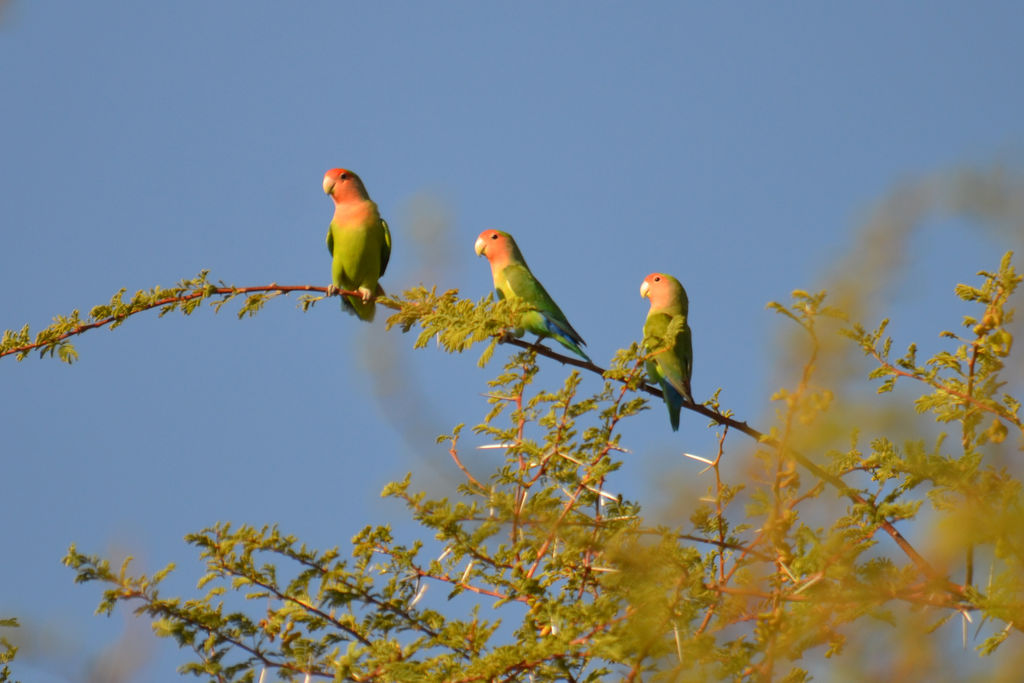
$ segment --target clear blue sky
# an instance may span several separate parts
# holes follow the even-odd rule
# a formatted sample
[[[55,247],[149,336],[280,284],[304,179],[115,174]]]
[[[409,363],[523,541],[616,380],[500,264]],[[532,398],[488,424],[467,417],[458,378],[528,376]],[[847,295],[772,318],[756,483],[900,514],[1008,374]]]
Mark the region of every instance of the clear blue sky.
[[[766,301],[822,285],[830,264],[854,243],[852,230],[893,183],[961,164],[1019,161],[1024,141],[1023,5],[1016,3],[874,3],[870,10],[831,3],[703,3],[243,2],[126,3],[12,0],[0,7],[0,328],[43,327],[54,316],[104,303],[116,290],[168,285],[204,269],[232,284],[328,284],[330,262],[323,240],[332,205],[319,184],[326,168],[344,166],[358,171],[392,227],[395,251],[383,285],[394,292],[422,281],[478,298],[491,287],[487,264],[473,255],[473,239],[486,226],[507,229],[602,364],[637,337],[647,308],[637,288],[654,269],[675,274],[689,290],[696,351],[695,394],[700,398],[723,386],[724,403],[755,424],[766,424],[780,319],[763,309]],[[412,339],[358,323],[329,304],[302,315],[292,299],[278,299],[254,320],[205,311],[191,318],[139,316],[115,331],[95,331],[75,342],[83,359],[71,367],[50,360],[0,361],[4,558],[0,565],[0,615],[19,616],[47,651],[26,649],[16,664],[24,681],[80,681],[90,662],[119,637],[127,621],[94,617],[98,588],[77,586],[59,560],[72,540],[84,551],[133,555],[147,572],[177,560],[182,568],[170,587],[189,592],[197,572],[182,536],[219,520],[279,524],[315,546],[344,545],[366,523],[405,520],[404,510],[378,496],[385,483],[415,469],[420,485],[447,494],[456,480],[435,435],[482,417],[485,382],[497,368],[475,369],[476,353],[451,358],[432,348],[411,352]],[[669,496],[654,483],[664,476],[695,476],[699,468],[678,454],[709,451],[715,435],[700,417],[686,416],[677,435],[658,404],[626,429],[631,455],[616,485],[634,496]],[[954,285],[995,262],[1004,245],[980,242],[981,260],[967,263],[924,231],[914,247],[919,298],[903,296],[893,316],[942,308]],[[177,649],[134,625],[155,656],[134,681],[174,681]],[[370,368],[370,346],[392,353],[386,377]],[[561,384],[563,368],[545,361],[541,382]],[[921,320],[923,335],[955,323]],[[440,218],[447,228],[433,235],[425,226]]]

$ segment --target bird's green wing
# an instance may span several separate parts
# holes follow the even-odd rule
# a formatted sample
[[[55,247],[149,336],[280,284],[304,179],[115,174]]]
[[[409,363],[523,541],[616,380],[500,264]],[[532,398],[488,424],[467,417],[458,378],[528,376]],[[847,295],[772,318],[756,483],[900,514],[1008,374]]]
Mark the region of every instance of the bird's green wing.
[[[542,285],[535,277],[525,264],[511,263],[504,268],[503,277],[514,294],[531,305],[543,314],[547,320],[556,326],[566,335],[578,343],[583,343],[582,337],[571,325],[564,314]]]
[[[518,263],[511,263],[502,270],[502,275],[511,290],[512,294],[522,299],[540,310],[557,309],[557,305],[540,283],[526,266]]]
[[[644,324],[644,345],[647,351],[657,353],[652,360],[656,363],[660,375],[684,397],[691,401],[690,380],[692,373],[692,343],[691,332],[684,316],[674,316],[664,313],[651,313]]]
[[[334,251],[334,245],[333,232],[330,225],[329,225],[326,237],[326,242],[329,252],[333,257]]]
[[[681,324],[675,330],[671,329],[674,325],[670,325],[669,334],[675,337],[674,343],[675,355],[679,360],[682,367],[682,382],[685,389],[685,396],[692,401],[691,382],[693,366],[692,334],[685,316],[676,316],[673,323],[677,321]]]
[[[391,251],[391,235],[389,227],[386,221],[381,217],[381,223],[383,227],[384,235],[383,243],[381,248],[380,269],[380,275],[383,275],[389,262]]]

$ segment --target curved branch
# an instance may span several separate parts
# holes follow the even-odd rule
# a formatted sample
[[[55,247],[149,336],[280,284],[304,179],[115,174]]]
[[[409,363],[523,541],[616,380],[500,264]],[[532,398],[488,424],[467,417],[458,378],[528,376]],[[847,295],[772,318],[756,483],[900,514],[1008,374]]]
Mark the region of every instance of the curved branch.
[[[347,290],[334,290],[329,293],[329,287],[306,285],[278,285],[274,283],[266,286],[244,287],[218,287],[208,286],[182,294],[165,297],[133,308],[125,313],[106,316],[101,319],[79,325],[57,336],[0,351],[0,358],[14,354],[25,354],[36,349],[53,348],[69,338],[79,335],[91,330],[122,322],[130,316],[156,308],[174,306],[198,299],[203,299],[215,296],[232,297],[245,294],[273,293],[284,294],[295,292],[320,292],[326,296],[341,295],[361,296],[360,292]],[[395,304],[382,302],[382,305],[397,308]]]

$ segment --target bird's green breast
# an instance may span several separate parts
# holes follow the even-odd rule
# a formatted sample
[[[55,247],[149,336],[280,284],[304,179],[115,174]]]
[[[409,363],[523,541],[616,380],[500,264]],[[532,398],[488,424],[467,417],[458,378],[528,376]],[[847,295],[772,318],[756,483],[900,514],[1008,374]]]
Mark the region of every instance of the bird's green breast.
[[[660,345],[664,345],[669,341],[664,338],[671,320],[670,316],[664,313],[651,312],[646,319],[643,330],[645,338],[651,338],[652,343],[660,342]]]
[[[385,239],[383,225],[373,202],[364,202],[354,207],[343,209],[339,207],[331,224],[333,248],[332,275],[336,284],[344,288],[356,288],[363,286],[374,289],[381,274],[381,255]]]

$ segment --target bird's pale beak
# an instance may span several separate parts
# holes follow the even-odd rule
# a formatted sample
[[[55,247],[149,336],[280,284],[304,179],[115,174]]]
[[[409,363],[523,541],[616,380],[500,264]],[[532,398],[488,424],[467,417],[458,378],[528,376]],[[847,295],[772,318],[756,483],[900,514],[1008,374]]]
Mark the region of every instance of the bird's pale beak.
[[[648,297],[649,291],[649,283],[645,280],[641,285],[640,290],[640,294],[642,298]]]
[[[482,238],[478,238],[476,241],[474,246],[476,255],[478,256],[483,255],[485,249],[486,243]]]
[[[323,187],[325,194],[331,195],[334,185],[335,184],[333,180],[329,178],[325,178],[323,182]]]

